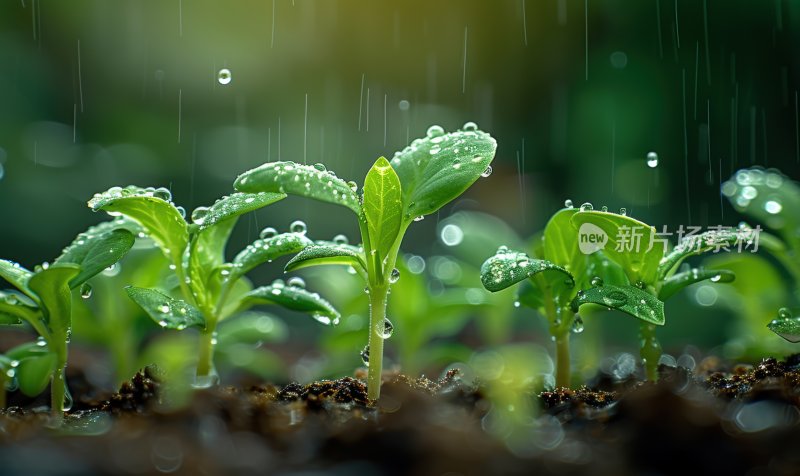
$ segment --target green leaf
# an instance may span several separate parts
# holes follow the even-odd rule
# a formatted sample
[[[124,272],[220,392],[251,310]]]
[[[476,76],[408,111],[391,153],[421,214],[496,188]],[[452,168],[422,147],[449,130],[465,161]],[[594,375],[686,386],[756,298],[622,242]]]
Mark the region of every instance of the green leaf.
[[[318,293],[313,293],[301,287],[289,286],[279,280],[271,285],[257,288],[245,295],[242,302],[247,305],[254,304],[275,304],[291,310],[308,313],[317,320],[325,324],[338,324],[341,315],[328,301],[320,297]]]
[[[202,230],[221,222],[261,208],[286,198],[286,194],[282,193],[275,193],[259,192],[257,193],[234,193],[217,200],[211,207],[198,207],[193,214],[193,220]],[[199,214],[197,210],[202,210]],[[195,217],[199,218],[194,221]]]
[[[283,193],[301,196],[344,206],[355,212],[358,216],[361,212],[361,208],[354,183],[349,184],[331,172],[325,170],[323,166],[309,166],[286,161],[267,163],[241,174],[236,180],[234,186],[238,191],[251,193],[264,192]]]
[[[495,292],[505,289],[519,282],[538,274],[546,271],[558,273],[555,281],[562,282],[564,291],[574,287],[574,280],[572,276],[566,269],[548,261],[530,258],[527,254],[501,247],[496,254],[485,261],[481,268],[481,282],[487,290]],[[560,293],[560,289],[555,294]]]
[[[788,315],[780,317],[771,321],[767,326],[771,331],[788,341],[794,343],[800,342],[800,317],[797,317],[797,312],[792,312],[788,310],[781,310],[781,312],[786,312]]]
[[[285,267],[285,271],[289,272],[310,266],[323,265],[350,265],[357,269],[365,270],[366,268],[362,258],[362,254],[359,248],[349,245],[318,241],[314,245],[308,246],[290,260]]]
[[[55,260],[54,264],[70,263],[80,266],[80,273],[69,282],[70,287],[74,289],[121,259],[131,248],[135,241],[134,235],[126,229],[116,229],[108,230],[109,227],[103,224],[92,228],[81,234],[74,240],[72,244],[63,251],[62,255]]]
[[[587,265],[586,255],[580,252],[578,245],[578,234],[571,222],[573,215],[579,211],[573,208],[559,210],[553,215],[546,225],[543,236],[544,258],[549,261],[563,267],[579,280],[585,277],[585,272]]]
[[[665,301],[679,291],[688,286],[706,280],[710,280],[713,282],[726,283],[733,282],[737,276],[732,271],[726,270],[702,269],[695,268],[688,271],[676,274],[671,277],[664,282],[658,294],[659,300]]]
[[[32,322],[39,319],[39,309],[25,304],[16,294],[0,291],[0,325],[18,325],[22,323],[21,321]]]
[[[264,263],[269,262],[283,256],[297,253],[314,244],[305,234],[297,233],[284,233],[269,238],[259,239],[250,244],[236,256],[232,262],[233,266],[231,270],[231,279],[236,279],[258,266]]]
[[[57,357],[55,353],[45,350],[38,354],[33,354],[20,360],[16,372],[17,381],[21,392],[30,397],[34,397],[42,393],[50,383],[52,375],[56,369],[57,361]]]
[[[51,266],[33,275],[29,282],[30,289],[36,294],[44,310],[44,314],[51,330],[55,333],[65,333],[70,326],[71,318],[71,306],[72,300],[69,283],[80,271],[79,267],[73,264],[66,263]]]
[[[640,280],[647,284],[653,284],[657,278],[658,264],[663,255],[663,244],[656,240],[656,230],[651,226],[627,216],[598,211],[580,211],[573,215],[571,220],[578,236],[579,247],[583,242],[584,248],[591,244],[584,240],[588,238],[587,233],[603,233],[607,237],[606,241],[599,246],[607,256],[621,266],[628,276],[629,280],[634,283]],[[594,226],[600,230],[593,229]]]
[[[283,341],[288,335],[288,330],[286,325],[280,320],[268,314],[257,312],[248,312],[222,323],[218,329],[218,347],[224,347],[236,344],[244,343],[249,344],[258,344],[264,342],[276,342]]]
[[[665,325],[664,303],[652,295],[634,286],[603,285],[579,291],[572,304],[573,311],[577,312],[581,305],[589,303],[596,304],[621,311],[648,323],[658,325]]]
[[[673,248],[661,261],[658,268],[659,279],[664,279],[684,260],[689,257],[709,252],[716,252],[725,251],[728,247],[736,245],[740,241],[744,242],[749,239],[753,230],[745,229],[724,228],[719,230],[710,230],[697,235],[693,235],[683,238],[680,243]]]
[[[205,328],[205,320],[199,310],[182,300],[172,298],[158,291],[151,289],[128,286],[125,289],[130,298],[135,302],[161,327],[170,329],[183,330],[190,327]]]
[[[121,214],[139,223],[156,243],[171,262],[176,265],[180,265],[189,239],[187,224],[181,214],[172,203],[154,195],[154,193],[140,187],[130,186],[123,189],[119,187],[114,187],[105,192],[95,195],[87,204],[96,211],[101,209],[113,215]]]
[[[800,218],[796,212],[800,207],[800,186],[795,182],[775,169],[764,170],[758,167],[737,171],[733,177],[722,185],[722,192],[730,201],[736,210],[752,217],[771,228],[780,231],[785,240],[797,243],[796,231],[800,225]]]
[[[486,172],[495,154],[497,143],[488,133],[477,130],[466,130],[444,134],[440,127],[434,126],[429,129],[427,137],[415,140],[401,152],[397,152],[390,162],[397,173],[402,185],[403,217],[406,221],[435,212],[465,191]]]
[[[214,302],[218,296],[209,291],[212,286],[212,276],[223,267],[225,259],[224,249],[231,232],[237,221],[237,216],[217,222],[212,226],[199,230],[190,237],[190,246],[188,274],[191,280],[190,287],[195,301],[199,307],[204,308]]]
[[[385,158],[381,157],[375,163],[367,174],[363,189],[363,209],[368,225],[371,247],[378,252],[379,259],[383,259],[392,247],[396,240],[402,225],[401,213],[402,209],[401,196],[401,187],[399,179],[393,168]]]
[[[28,287],[28,282],[33,273],[23,267],[18,263],[6,260],[0,259],[0,278],[5,280],[30,297],[33,298],[34,296]]]

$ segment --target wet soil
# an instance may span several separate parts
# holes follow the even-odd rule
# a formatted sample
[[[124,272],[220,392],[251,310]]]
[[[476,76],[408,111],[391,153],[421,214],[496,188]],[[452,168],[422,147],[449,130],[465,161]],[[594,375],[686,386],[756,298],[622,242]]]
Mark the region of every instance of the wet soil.
[[[47,414],[40,408],[12,406],[0,414],[0,474],[282,474],[323,472],[327,474],[464,474],[748,474],[800,475],[800,355],[781,361],[767,358],[755,365],[739,365],[727,369],[720,361],[704,361],[694,374],[685,369],[661,366],[659,383],[641,383],[632,378],[620,381],[602,374],[587,387],[551,390],[530,397],[541,408],[540,416],[524,428],[529,437],[504,441],[485,432],[487,417],[493,410],[480,384],[466,383],[452,370],[441,381],[397,375],[386,376],[380,401],[372,406],[362,380],[351,377],[302,385],[294,383],[283,386],[222,387],[194,392],[189,404],[177,411],[165,408],[158,373],[146,368],[110,396],[78,400],[59,431],[47,427]]]

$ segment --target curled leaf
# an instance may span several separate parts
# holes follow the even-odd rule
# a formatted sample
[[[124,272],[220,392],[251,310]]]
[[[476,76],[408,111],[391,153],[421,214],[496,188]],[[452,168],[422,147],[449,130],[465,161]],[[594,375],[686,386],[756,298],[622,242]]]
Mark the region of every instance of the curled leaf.
[[[527,254],[501,247],[496,254],[485,261],[481,267],[481,282],[486,289],[493,292],[497,292],[535,275],[547,271],[558,272],[560,281],[567,287],[571,287],[575,284],[573,277],[567,270],[548,261],[530,258]]]
[[[349,265],[362,270],[366,269],[360,249],[355,246],[322,241],[318,241],[314,245],[308,246],[290,260],[287,264],[285,270],[288,272],[310,266],[323,265]]]
[[[338,324],[341,314],[328,302],[317,294],[300,287],[287,285],[279,280],[271,285],[257,288],[245,295],[242,300],[244,305],[263,304],[275,304],[287,309],[311,314],[317,321],[327,324]]]
[[[572,304],[573,311],[577,312],[581,305],[590,303],[621,311],[648,323],[658,325],[665,325],[664,303],[654,296],[634,286],[629,285],[625,286],[603,285],[579,291]]]
[[[736,275],[732,271],[726,270],[703,269],[693,268],[693,269],[680,273],[674,275],[664,282],[658,294],[660,300],[665,301],[679,291],[688,286],[706,280],[710,280],[713,282],[727,283],[735,281]]]

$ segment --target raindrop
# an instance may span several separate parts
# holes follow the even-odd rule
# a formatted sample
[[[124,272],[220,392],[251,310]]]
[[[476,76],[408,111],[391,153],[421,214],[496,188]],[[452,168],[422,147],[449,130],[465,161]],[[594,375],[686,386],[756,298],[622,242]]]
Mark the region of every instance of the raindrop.
[[[596,276],[592,278],[590,282],[593,287],[599,287],[603,286],[604,282],[603,281],[599,276]]]
[[[441,126],[437,125],[433,125],[428,128],[426,135],[429,138],[433,138],[441,136],[444,134],[444,130]]]
[[[573,201],[570,199],[566,199],[564,203],[564,207],[569,209],[573,208]]]
[[[289,279],[286,284],[291,287],[300,288],[305,288],[306,284],[303,278],[295,276]]]
[[[153,197],[169,202],[172,200],[172,196],[170,190],[164,187],[161,187],[156,189],[153,193]]]
[[[209,214],[209,209],[206,207],[198,207],[194,209],[191,216],[192,222],[198,225],[202,225],[205,221]]]
[[[358,188],[358,185],[353,181],[348,181],[347,184],[350,189],[354,192],[357,192]]]
[[[521,302],[519,300],[515,300],[513,303],[513,305],[515,308],[519,308],[521,306]]]
[[[659,159],[657,153],[652,151],[647,154],[647,166],[651,168],[655,168],[657,167],[659,163]]]
[[[414,218],[413,221],[418,222],[423,220],[425,216],[421,215]]]
[[[627,216],[627,209],[623,207],[624,208],[620,208],[619,213],[619,214],[623,216]]]
[[[393,268],[391,272],[389,278],[389,282],[393,284],[397,282],[400,278],[400,272],[397,268]]]
[[[408,100],[402,99],[404,100],[399,101],[398,106],[400,110],[405,111],[409,110],[410,106],[410,104]]]
[[[625,304],[627,300],[625,294],[619,291],[614,291],[610,293],[603,297],[604,303],[609,306],[613,307],[617,307],[621,306]]]
[[[230,83],[232,80],[232,75],[230,70],[226,68],[222,68],[224,69],[219,70],[217,78],[218,82],[222,85],[226,85]]]
[[[271,227],[265,227],[259,234],[259,238],[263,240],[269,239],[274,237],[278,235],[278,231],[275,228]]]
[[[462,130],[467,131],[477,131],[478,129],[478,125],[474,122],[471,121],[466,123],[462,126]]]
[[[291,223],[289,228],[290,232],[305,235],[307,231],[307,228],[306,223],[300,220],[295,220],[295,221]]]
[[[382,333],[378,336],[383,339],[387,339],[391,337],[393,333],[394,329],[393,325],[389,319],[385,317],[383,323],[384,325]]]
[[[571,327],[571,331],[574,333],[578,334],[583,332],[584,328],[584,323],[581,317],[581,316],[576,314],[573,320]]]
[[[93,291],[92,286],[88,283],[83,283],[80,287],[80,294],[83,299],[87,299],[91,297]]]
[[[368,365],[369,364],[369,360],[370,352],[369,345],[368,345],[364,347],[364,349],[360,352],[360,356],[364,365]]]
[[[464,234],[462,229],[458,226],[454,224],[446,224],[442,229],[440,233],[440,237],[443,243],[448,246],[456,246],[460,244],[463,240]]]
[[[778,314],[779,319],[788,319],[792,318],[792,314],[790,310],[788,308],[784,307],[779,309]]]
[[[185,218],[186,216],[186,211],[184,207],[182,206],[177,206],[176,209],[182,218]]]
[[[316,163],[312,166],[318,171],[323,172],[327,171],[326,167],[324,164],[320,163]]]
[[[593,210],[593,206],[591,203],[587,202],[586,202],[582,204],[580,208],[580,211],[584,212],[587,211],[591,211]]]
[[[489,177],[492,173],[493,170],[490,164],[481,174],[481,177],[485,178]]]
[[[347,237],[343,234],[339,234],[334,237],[332,241],[336,244],[339,245],[348,245],[349,241]]]
[[[208,375],[202,376],[196,375],[192,383],[192,387],[196,389],[201,389],[208,388],[216,386],[219,382],[219,376],[213,368]]]
[[[601,207],[601,211],[604,212],[608,212],[608,207],[604,205]]]

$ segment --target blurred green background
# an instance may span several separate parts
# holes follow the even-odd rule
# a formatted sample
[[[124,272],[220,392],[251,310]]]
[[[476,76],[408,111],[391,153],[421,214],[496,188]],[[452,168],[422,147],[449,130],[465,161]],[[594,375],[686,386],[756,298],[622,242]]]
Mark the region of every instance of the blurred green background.
[[[503,219],[524,238],[533,235],[566,200],[627,208],[630,215],[657,226],[737,224],[741,218],[719,194],[719,184],[739,168],[753,164],[779,168],[792,179],[800,176],[797,109],[800,84],[800,3],[791,1],[657,0],[354,1],[315,0],[216,1],[202,0],[100,1],[6,0],[0,6],[0,256],[31,266],[54,258],[77,233],[106,217],[92,214],[84,204],[94,193],[115,185],[168,186],[177,203],[191,210],[229,192],[237,174],[271,159],[324,163],[341,177],[360,181],[377,156],[390,156],[435,123],[450,131],[471,120],[498,139],[493,175],[476,183],[462,198],[440,213],[442,220],[454,210],[482,210]],[[289,198],[241,221],[230,249],[240,249],[268,225],[285,232],[294,219],[307,221],[312,238],[328,239],[341,232],[356,237],[355,223],[338,207]],[[708,348],[723,342],[717,327],[729,317],[725,309],[695,307],[691,299],[671,301],[669,314],[680,317],[691,305],[698,318],[666,328],[667,345],[697,344]],[[404,250],[426,257],[436,252],[437,218],[415,224],[404,242]],[[309,337],[327,332],[302,319],[295,335]],[[635,325],[622,326],[623,342],[635,353]],[[256,284],[281,275],[279,266],[254,273]],[[519,319],[522,340],[531,339],[533,319]],[[648,168],[645,159],[651,150],[659,155],[658,167]],[[231,70],[231,82],[221,85],[218,75],[222,68]],[[698,326],[701,317],[712,325]]]

